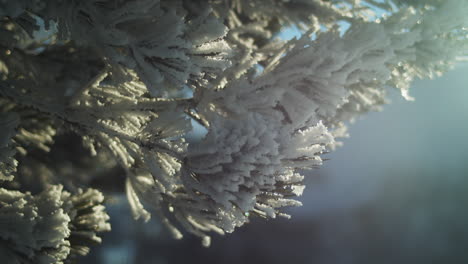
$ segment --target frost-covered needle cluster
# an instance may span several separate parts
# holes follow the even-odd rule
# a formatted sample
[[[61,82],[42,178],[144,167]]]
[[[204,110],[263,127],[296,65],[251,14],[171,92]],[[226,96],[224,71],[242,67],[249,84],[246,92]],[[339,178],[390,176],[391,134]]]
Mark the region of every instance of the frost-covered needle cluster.
[[[322,155],[340,145],[339,138],[347,135],[345,123],[366,112],[379,110],[386,102],[385,87],[400,89],[404,98],[411,99],[408,89],[413,78],[430,78],[441,74],[468,53],[468,3],[464,0],[413,1],[409,0],[287,0],[197,0],[18,0],[0,2],[0,254],[15,263],[66,263],[75,256],[87,254],[89,242],[101,242],[96,232],[109,230],[108,217],[103,208],[103,195],[95,189],[82,190],[96,182],[107,182],[107,187],[120,178],[116,174],[123,171],[126,180],[124,186],[134,217],[147,220],[155,213],[178,239],[186,231],[201,237],[208,246],[210,231],[222,234],[245,224],[253,217],[273,218],[287,215],[281,212],[281,207],[301,205],[295,198],[303,192],[301,170],[319,167],[322,163]],[[279,40],[278,34],[290,26],[302,30],[302,37],[288,41]],[[192,123],[197,123],[208,131],[200,138],[192,138]]]

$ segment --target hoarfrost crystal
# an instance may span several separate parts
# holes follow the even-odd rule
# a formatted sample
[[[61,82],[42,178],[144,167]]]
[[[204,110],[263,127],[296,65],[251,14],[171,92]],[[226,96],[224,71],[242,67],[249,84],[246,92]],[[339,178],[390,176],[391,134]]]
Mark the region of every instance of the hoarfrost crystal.
[[[282,207],[302,205],[295,199],[304,190],[302,170],[316,168],[323,164],[323,155],[341,145],[339,138],[348,136],[345,124],[368,112],[380,110],[386,102],[386,87],[398,88],[406,99],[412,100],[408,90],[413,79],[434,77],[448,70],[459,58],[467,55],[468,6],[464,0],[431,1],[387,0],[383,1],[261,0],[250,1],[128,0],[104,0],[62,1],[21,0],[17,1],[0,1],[0,137],[0,216],[6,228],[0,228],[0,250],[8,259],[36,263],[62,263],[75,256],[87,254],[89,244],[101,242],[96,233],[109,230],[101,193],[93,189],[85,191],[78,187],[95,182],[108,182],[100,188],[111,188],[119,173],[125,173],[121,191],[125,191],[134,217],[148,221],[155,212],[176,238],[181,238],[184,230],[201,237],[204,245],[210,245],[209,232],[232,232],[253,217],[274,218],[278,216],[290,217],[280,211]],[[283,28],[292,26],[301,30],[302,37],[285,42],[277,37]],[[204,128],[207,134],[197,139],[190,137],[194,121]],[[82,143],[75,146],[70,138],[80,139]],[[53,159],[42,158],[47,152]]]

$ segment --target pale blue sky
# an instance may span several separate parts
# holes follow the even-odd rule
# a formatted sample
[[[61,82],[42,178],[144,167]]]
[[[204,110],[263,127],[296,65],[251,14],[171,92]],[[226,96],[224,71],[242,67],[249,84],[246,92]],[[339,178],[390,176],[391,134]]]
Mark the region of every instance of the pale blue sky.
[[[373,198],[382,188],[388,177],[399,177],[403,174],[425,181],[425,172],[437,172],[439,179],[426,179],[442,185],[459,181],[461,185],[467,182],[464,178],[468,175],[468,106],[468,64],[463,64],[439,78],[432,80],[416,80],[409,91],[417,99],[413,102],[405,101],[396,90],[390,90],[391,104],[385,106],[382,112],[369,113],[349,126],[350,138],[344,139],[344,146],[327,155],[328,161],[319,169],[311,173],[303,199],[305,206],[294,210],[296,214],[315,215],[323,210],[333,210],[357,206]],[[322,174],[325,179],[323,183],[318,184],[312,178],[317,173]],[[406,179],[402,178],[402,185],[406,185]],[[415,182],[408,178],[409,182]]]
[[[413,102],[406,101],[395,88],[388,91],[391,104],[385,106],[382,112],[370,113],[349,126],[350,138],[344,140],[344,146],[327,155],[330,160],[316,171],[312,171],[304,195],[301,199],[304,203],[303,207],[292,209],[295,215],[310,216],[318,215],[324,210],[338,210],[355,207],[374,198],[377,193],[381,191],[383,185],[393,173],[406,173],[408,177],[425,178],[416,171],[436,171],[442,175],[434,181],[444,185],[444,181],[463,182],[468,173],[468,142],[465,138],[468,134],[468,63],[458,65],[441,77],[431,80],[415,80],[409,93],[417,99]],[[301,33],[295,26],[282,31],[278,36],[284,39],[300,37]],[[320,173],[324,179],[320,184],[311,178]],[[347,29],[347,24],[342,24],[343,29]]]

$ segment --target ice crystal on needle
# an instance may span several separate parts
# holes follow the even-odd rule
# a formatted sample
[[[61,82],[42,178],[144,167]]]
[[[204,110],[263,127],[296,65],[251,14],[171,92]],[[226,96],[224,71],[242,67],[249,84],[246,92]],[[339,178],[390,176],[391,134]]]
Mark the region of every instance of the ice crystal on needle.
[[[1,199],[0,216],[9,228],[0,230],[0,250],[9,259],[34,263],[60,263],[89,251],[88,244],[101,242],[95,233],[108,230],[107,217],[101,204],[104,198],[97,190],[82,191],[81,187],[94,181],[114,183],[115,170],[125,173],[124,188],[134,217],[147,220],[155,213],[177,238],[181,238],[184,230],[201,237],[205,246],[210,243],[209,232],[232,232],[253,217],[273,218],[283,215],[281,207],[301,205],[295,198],[304,190],[302,170],[321,167],[323,154],[340,145],[339,138],[347,135],[345,124],[370,111],[377,111],[386,101],[386,87],[398,88],[406,99],[411,99],[408,89],[414,78],[430,78],[446,71],[461,57],[467,55],[468,6],[464,0],[431,1],[387,0],[383,1],[263,0],[248,1],[90,0],[22,0],[0,2],[0,163]],[[276,38],[282,29],[294,25],[302,31],[302,37],[286,41]],[[189,138],[193,121],[206,128],[207,134],[198,139]],[[70,146],[73,137],[81,139],[83,144]],[[339,29],[344,23],[350,26],[347,30]]]
[[[103,197],[97,190],[89,190],[85,193],[81,192],[75,196],[63,191],[61,186],[54,186],[37,195],[4,189],[0,188],[0,220],[2,224],[0,228],[0,257],[8,263],[31,263],[48,264],[63,263],[75,255],[85,255],[88,251],[89,242],[101,242],[94,232],[109,231],[111,226],[106,221],[110,218],[102,210]]]

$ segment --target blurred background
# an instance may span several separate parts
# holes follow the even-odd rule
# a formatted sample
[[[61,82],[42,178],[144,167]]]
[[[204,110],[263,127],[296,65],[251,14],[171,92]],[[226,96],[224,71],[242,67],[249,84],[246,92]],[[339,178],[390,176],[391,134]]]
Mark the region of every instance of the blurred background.
[[[304,207],[288,209],[293,216],[291,220],[279,219],[273,220],[253,219],[251,223],[225,236],[214,235],[210,249],[202,247],[200,240],[187,234],[182,240],[173,240],[166,230],[158,223],[156,215],[148,224],[133,221],[125,196],[111,197],[108,202],[108,209],[111,216],[112,232],[103,235],[103,244],[94,248],[88,257],[80,259],[80,263],[121,264],[207,263],[314,263],[318,264],[413,263],[468,263],[468,133],[468,64],[460,64],[442,77],[432,80],[419,80],[414,82],[411,93],[417,100],[413,102],[405,101],[395,89],[389,91],[392,103],[385,106],[383,112],[368,114],[350,126],[350,138],[344,139],[344,146],[325,156],[329,159],[320,169],[307,172],[305,194],[299,199],[304,203]]]

